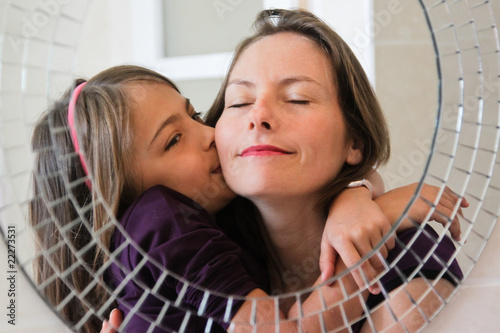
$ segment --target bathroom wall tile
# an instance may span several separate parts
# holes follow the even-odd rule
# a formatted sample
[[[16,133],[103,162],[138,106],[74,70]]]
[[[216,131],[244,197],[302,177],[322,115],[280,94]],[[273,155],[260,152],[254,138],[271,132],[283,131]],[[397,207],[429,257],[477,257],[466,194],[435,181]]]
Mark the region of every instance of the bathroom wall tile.
[[[415,44],[392,45],[376,45],[376,91],[388,122],[391,139],[391,159],[385,168],[380,171],[389,189],[419,180],[428,156],[437,113],[438,89],[437,70],[432,49],[430,43],[413,43]]]
[[[417,1],[391,0],[378,0],[374,2],[374,34],[376,38],[376,42],[387,43],[392,43],[396,41],[425,41],[430,39],[430,34],[422,8]]]

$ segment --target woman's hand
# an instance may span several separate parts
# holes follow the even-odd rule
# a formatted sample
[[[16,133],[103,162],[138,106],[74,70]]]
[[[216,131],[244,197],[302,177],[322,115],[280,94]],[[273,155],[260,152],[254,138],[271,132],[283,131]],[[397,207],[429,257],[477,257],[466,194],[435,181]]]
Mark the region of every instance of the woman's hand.
[[[110,314],[109,321],[104,320],[100,333],[117,333],[117,331],[113,329],[115,328],[119,328],[123,321],[123,315],[121,311],[117,309],[113,309]]]
[[[348,268],[360,261],[361,257],[367,254],[380,243],[383,237],[388,234],[392,226],[387,218],[377,204],[372,200],[371,193],[364,187],[346,189],[337,197],[331,207],[323,235],[321,244],[320,267],[322,274],[322,282],[333,276],[338,253]],[[369,281],[373,280],[384,267],[383,261],[395,244],[395,238],[391,237],[380,248],[379,256],[374,255],[363,263],[360,268],[352,271],[353,277],[359,287],[364,289]],[[369,287],[370,292],[376,294],[380,292],[379,286],[374,285]]]
[[[400,232],[422,223],[430,212],[432,207],[436,206],[429,219],[440,223],[445,227],[451,222],[449,229],[452,238],[458,241],[460,240],[461,229],[458,216],[463,216],[462,209],[468,207],[469,205],[465,198],[461,198],[449,188],[445,187],[438,201],[436,201],[441,191],[439,187],[423,184],[419,196],[414,203],[408,213],[408,217],[403,220],[397,231]],[[399,219],[415,192],[419,183],[416,183],[394,189],[382,195],[375,200],[389,220],[393,224]]]

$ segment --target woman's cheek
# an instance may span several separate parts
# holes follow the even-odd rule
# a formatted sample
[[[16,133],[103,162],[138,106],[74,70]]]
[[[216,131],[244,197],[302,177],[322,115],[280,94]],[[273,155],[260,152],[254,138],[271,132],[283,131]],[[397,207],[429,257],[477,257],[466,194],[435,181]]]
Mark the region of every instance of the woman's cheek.
[[[229,152],[232,135],[227,131],[230,131],[230,127],[226,126],[222,117],[216,125],[215,130],[215,141],[218,154],[221,165],[224,171],[228,166],[228,159],[230,155]]]
[[[227,117],[224,117],[224,113],[217,123],[215,129],[215,140],[216,146],[220,156],[225,155],[230,148],[229,146],[234,139],[233,130],[234,126],[231,126],[231,123],[227,121]]]
[[[235,162],[233,158],[231,158],[231,154],[226,150],[227,147],[223,145],[219,148],[219,143],[216,138],[216,143],[219,155],[219,159],[226,184],[232,189],[234,185],[235,187],[234,181],[238,178],[235,174],[236,167],[235,166]]]

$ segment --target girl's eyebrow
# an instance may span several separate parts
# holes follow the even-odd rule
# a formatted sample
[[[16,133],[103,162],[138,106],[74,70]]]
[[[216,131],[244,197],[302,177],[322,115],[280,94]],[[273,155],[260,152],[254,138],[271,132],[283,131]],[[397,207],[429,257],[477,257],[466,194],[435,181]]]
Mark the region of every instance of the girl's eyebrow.
[[[175,115],[171,115],[161,123],[151,141],[148,147],[148,150],[160,134],[162,130],[166,128],[166,127],[179,120],[180,118],[179,114],[173,114]],[[185,98],[185,106],[186,112],[189,112],[190,102],[189,98]]]

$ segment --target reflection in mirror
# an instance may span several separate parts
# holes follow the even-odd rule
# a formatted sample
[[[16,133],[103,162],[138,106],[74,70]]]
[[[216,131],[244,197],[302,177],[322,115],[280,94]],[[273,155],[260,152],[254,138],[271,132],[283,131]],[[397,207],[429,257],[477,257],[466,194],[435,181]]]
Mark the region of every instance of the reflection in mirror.
[[[33,31],[25,44],[16,42],[26,30],[26,24],[40,21],[29,21],[44,10],[39,3],[18,2],[11,5],[0,4],[0,13],[9,11],[1,56],[3,85],[1,93],[3,146],[1,152],[2,197],[0,202],[2,221],[23,221],[26,211],[25,190],[28,186],[31,156],[27,149],[32,124],[44,106],[46,95],[59,96],[74,76],[90,77],[105,68],[122,63],[139,63],[159,70],[175,79],[184,94],[190,97],[198,111],[207,111],[218,90],[234,45],[246,34],[255,14],[262,6],[260,1],[182,1],[126,1],[111,0],[107,1],[74,1],[59,9],[60,18],[55,14]],[[284,2],[297,4],[314,12],[324,19],[348,41],[367,70],[388,119],[392,141],[392,160],[381,171],[388,189],[419,180],[428,157],[438,105],[438,81],[436,59],[425,16],[418,1],[376,0],[347,0],[343,1],[301,0]],[[473,185],[467,188],[473,208],[467,211],[463,228],[470,237],[457,258],[467,274],[476,262],[498,216],[499,177],[498,167],[493,171],[488,166],[499,165],[495,155],[498,148],[498,127],[495,113],[484,114],[484,118],[466,110],[466,115],[458,150],[465,153],[456,160],[458,167],[451,172],[463,174],[477,158],[480,170],[470,175]],[[495,97],[498,57],[494,43],[482,43],[494,29],[490,21],[489,3],[485,2],[474,7],[480,38],[481,49],[486,52],[483,65],[492,75],[485,78],[484,99],[467,100],[474,108],[483,103],[493,109],[499,99]],[[465,81],[477,80],[478,71],[475,44],[466,39],[460,41],[470,47],[460,55],[453,54],[454,46],[445,28],[438,33],[439,45],[449,54],[447,71],[460,61],[467,62]],[[460,92],[450,88],[446,93],[445,117],[440,127],[451,132],[456,124],[456,105]],[[33,251],[26,226],[21,222],[18,231],[20,261],[29,274]],[[463,177],[451,178],[426,177],[425,182],[440,184],[444,178],[454,188],[464,189]],[[436,155],[431,170],[448,170],[449,155]],[[455,154],[454,135],[449,135],[447,140],[440,141],[442,149]],[[440,15],[446,16],[448,7],[439,6],[437,1],[424,1]],[[466,2],[457,1],[449,6],[463,14],[468,10]],[[192,26],[211,27],[202,30],[210,36],[193,41],[200,36]],[[478,93],[477,85],[466,86],[471,99]],[[221,22],[234,28],[217,30]],[[459,28],[465,31],[471,25],[464,23]],[[483,145],[479,149],[473,145],[477,140]],[[455,13],[454,19],[469,18]],[[147,29],[153,27],[156,32],[149,35]],[[493,184],[484,194],[491,177]],[[492,4],[498,13],[499,1]],[[188,14],[176,15],[185,10],[186,6]],[[5,186],[11,179],[14,186]],[[33,312],[38,314],[42,304]],[[195,73],[182,73],[186,69]],[[484,120],[483,128],[477,125]],[[205,57],[215,53],[215,58]]]

